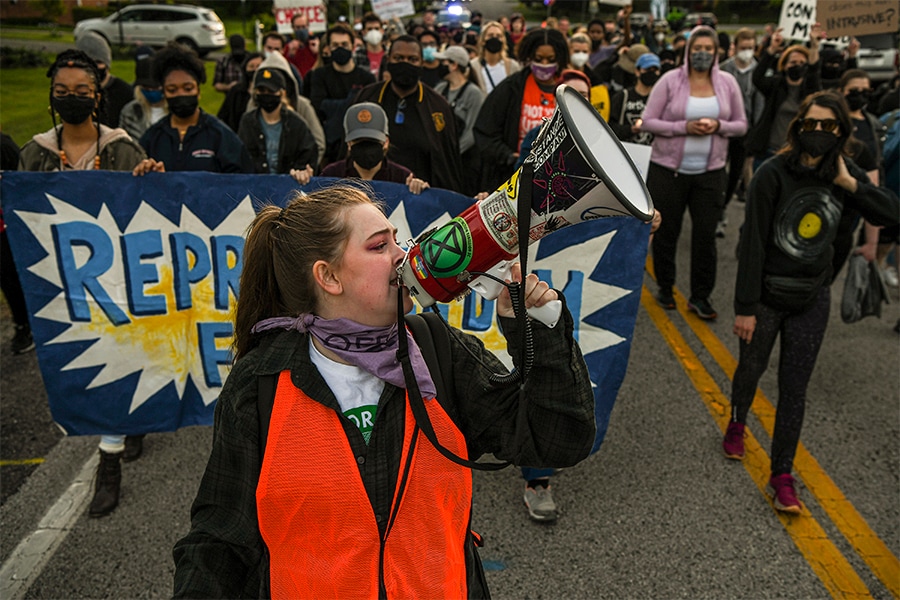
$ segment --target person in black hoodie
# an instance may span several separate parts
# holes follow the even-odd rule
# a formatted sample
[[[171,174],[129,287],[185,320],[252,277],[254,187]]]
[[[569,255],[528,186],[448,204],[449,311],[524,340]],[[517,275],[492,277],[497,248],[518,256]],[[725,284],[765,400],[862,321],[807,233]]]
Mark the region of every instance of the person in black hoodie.
[[[307,171],[310,175],[317,160],[317,148],[315,139],[304,121],[286,105],[285,82],[283,75],[277,70],[265,68],[256,73],[253,95],[257,108],[244,114],[240,122],[239,136],[250,154],[256,173],[285,174],[296,170]]]
[[[264,57],[262,52],[253,52],[248,54],[242,64],[242,77],[240,82],[227,91],[221,107],[216,116],[233,130],[237,133],[241,118],[246,111],[250,96],[250,88],[256,70],[260,67]]]
[[[886,226],[900,222],[900,200],[893,191],[870,184],[867,174],[845,156],[853,126],[844,100],[834,92],[823,91],[806,98],[788,128],[786,142],[777,155],[763,163],[751,181],[745,222],[741,236],[734,305],[736,315],[733,331],[740,339],[740,355],[732,386],[732,414],[722,445],[727,458],[743,460],[745,423],[759,380],[767,367],[776,336],[781,336],[778,382],[779,393],[771,453],[771,476],[767,489],[777,510],[796,515],[802,511],[791,472],[804,414],[806,391],[828,323],[833,246],[841,213],[853,207],[871,222]]]

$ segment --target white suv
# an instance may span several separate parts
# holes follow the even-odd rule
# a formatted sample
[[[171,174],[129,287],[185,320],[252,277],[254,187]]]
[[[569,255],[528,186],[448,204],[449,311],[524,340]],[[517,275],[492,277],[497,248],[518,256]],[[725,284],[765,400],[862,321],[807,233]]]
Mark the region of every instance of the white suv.
[[[163,46],[169,41],[176,41],[192,48],[202,55],[225,47],[227,42],[223,23],[213,10],[190,5],[160,5],[136,4],[125,8],[107,17],[82,20],[75,25],[74,34],[76,40],[83,34],[90,31],[100,34],[111,44],[122,45],[133,45],[138,42],[150,46]]]

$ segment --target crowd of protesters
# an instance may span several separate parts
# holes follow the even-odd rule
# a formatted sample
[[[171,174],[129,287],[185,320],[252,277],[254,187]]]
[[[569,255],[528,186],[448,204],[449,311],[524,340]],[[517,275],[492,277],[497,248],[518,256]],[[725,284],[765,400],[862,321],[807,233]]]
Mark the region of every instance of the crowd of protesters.
[[[631,26],[630,6],[613,16],[574,26],[564,17],[529,28],[518,13],[492,22],[475,13],[469,28],[436,26],[433,11],[406,23],[367,13],[356,24],[338,21],[316,36],[302,13],[294,16],[291,36],[268,31],[258,52],[248,51],[243,36],[230,36],[230,52],[218,61],[210,94],[223,94],[217,117],[200,108],[199,98],[207,77],[203,62],[192,50],[174,43],[136,60],[133,86],[110,73],[111,51],[104,38],[92,33],[79,38],[78,49],[60,53],[49,72],[53,127],[23,145],[17,168],[34,171],[108,169],[134,172],[199,171],[290,175],[301,185],[318,176],[388,181],[405,184],[413,194],[434,186],[480,198],[508,180],[523,161],[538,126],[555,112],[555,89],[561,82],[574,86],[597,109],[621,141],[652,146],[647,186],[663,221],[651,244],[661,306],[675,309],[676,253],[685,208],[692,217],[689,310],[710,321],[718,316],[710,300],[717,278],[717,237],[724,237],[724,208],[731,198],[748,203],[765,188],[767,206],[826,175],[839,201],[840,218],[817,272],[803,272],[820,282],[798,308],[779,303],[769,278],[807,259],[794,254],[780,263],[772,253],[788,252],[767,238],[777,205],[761,215],[758,205],[742,238],[742,267],[766,284],[738,287],[735,332],[741,339],[741,392],[723,449],[730,458],[743,458],[743,424],[752,394],[779,327],[814,316],[817,336],[803,369],[805,383],[824,329],[825,292],[851,251],[878,262],[889,285],[897,286],[898,219],[891,213],[897,196],[885,184],[897,181],[898,75],[877,87],[866,72],[857,68],[855,40],[843,51],[821,48],[826,32],[814,26],[809,41],[792,44],[773,26],[761,34],[742,28],[733,37],[702,25],[672,34]],[[141,441],[111,434],[101,441],[102,458],[90,516],[108,515],[118,503],[119,461],[138,458]],[[776,434],[779,461],[772,478],[775,506],[792,513],[800,509],[789,470],[799,431],[805,384],[792,388],[788,441]],[[559,511],[550,491],[551,469],[525,469],[525,503],[534,521],[555,521]],[[4,233],[3,291],[13,309],[16,331],[11,348],[18,354],[34,348]],[[15,166],[16,145],[4,136],[4,169]],[[764,320],[767,348],[752,339],[756,318]],[[825,154],[828,168],[814,168]],[[763,182],[756,186],[755,171],[763,173]]]

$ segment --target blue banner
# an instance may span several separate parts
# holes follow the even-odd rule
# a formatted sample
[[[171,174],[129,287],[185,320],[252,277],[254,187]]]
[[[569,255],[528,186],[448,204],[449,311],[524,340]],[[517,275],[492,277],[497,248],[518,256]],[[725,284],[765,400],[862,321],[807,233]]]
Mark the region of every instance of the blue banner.
[[[214,403],[230,368],[231,320],[239,289],[244,234],[258,209],[265,204],[284,205],[297,190],[310,191],[333,184],[334,179],[316,178],[301,189],[289,176],[225,175],[205,173],[151,173],[142,178],[114,172],[34,173],[4,172],[0,185],[7,231],[27,301],[38,357],[54,419],[68,434],[137,434],[212,423]],[[643,277],[649,227],[632,218],[608,218],[575,225],[532,244],[529,266],[552,286],[563,291],[575,319],[577,336],[595,386],[598,432],[595,451],[601,444],[616,395],[626,370]],[[404,185],[370,182],[376,196],[384,202],[401,244],[469,208],[473,199],[435,188],[413,196]],[[493,303],[474,295],[441,307],[450,323],[481,338],[500,358],[506,357],[504,340],[497,328]]]

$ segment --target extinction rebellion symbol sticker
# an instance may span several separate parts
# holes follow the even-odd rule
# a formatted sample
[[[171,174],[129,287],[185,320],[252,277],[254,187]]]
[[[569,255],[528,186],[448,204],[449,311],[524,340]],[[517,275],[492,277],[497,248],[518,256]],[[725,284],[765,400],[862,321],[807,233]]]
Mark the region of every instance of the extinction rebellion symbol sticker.
[[[431,273],[437,277],[449,277],[457,275],[463,271],[470,263],[473,251],[472,236],[465,219],[457,217],[439,229],[431,236],[421,244],[421,252]]]

